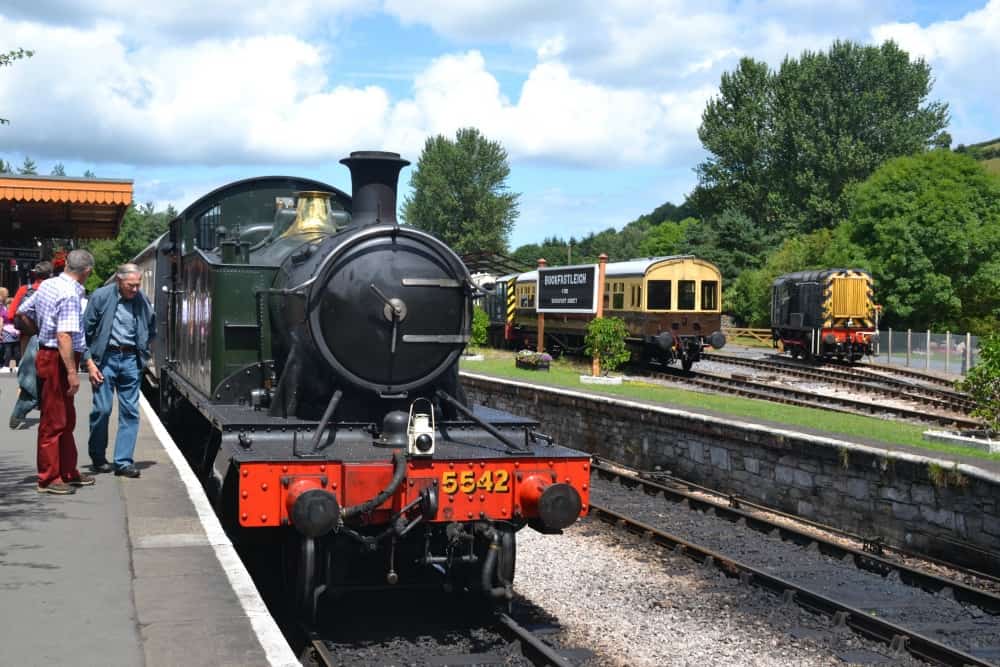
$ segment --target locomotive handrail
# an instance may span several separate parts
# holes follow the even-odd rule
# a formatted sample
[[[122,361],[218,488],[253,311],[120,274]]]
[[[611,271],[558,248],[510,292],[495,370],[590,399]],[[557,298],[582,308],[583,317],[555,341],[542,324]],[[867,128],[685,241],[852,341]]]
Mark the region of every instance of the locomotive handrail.
[[[497,429],[477,416],[470,410],[460,402],[442,389],[437,389],[436,394],[439,398],[445,401],[465,416],[479,425],[492,435],[497,438],[507,446],[507,453],[512,454],[533,454],[535,453],[526,448],[519,446]]]

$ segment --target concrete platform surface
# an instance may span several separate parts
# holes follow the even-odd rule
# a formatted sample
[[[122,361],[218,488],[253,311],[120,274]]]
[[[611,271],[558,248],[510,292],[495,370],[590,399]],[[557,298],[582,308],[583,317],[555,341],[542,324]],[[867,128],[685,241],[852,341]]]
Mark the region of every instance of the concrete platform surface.
[[[16,377],[0,374],[0,664],[26,666],[68,664],[101,667],[228,665],[299,665],[271,618],[236,553],[223,532],[196,480],[148,404],[143,405],[135,459],[143,474],[138,480],[98,474],[96,486],[80,488],[74,496],[58,496],[36,493],[36,445],[38,412],[32,412],[29,430],[9,431],[7,423],[17,392]],[[82,471],[87,473],[87,425],[91,402],[90,386],[84,381],[76,398],[77,422],[75,433]],[[117,416],[112,414],[110,455]]]

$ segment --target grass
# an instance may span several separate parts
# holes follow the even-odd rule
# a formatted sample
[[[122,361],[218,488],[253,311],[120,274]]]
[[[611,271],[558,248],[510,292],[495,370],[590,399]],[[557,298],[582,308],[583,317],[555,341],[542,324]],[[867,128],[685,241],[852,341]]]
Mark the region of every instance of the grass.
[[[692,407],[756,421],[764,420],[785,425],[791,428],[802,427],[823,431],[834,437],[849,440],[856,438],[910,446],[943,453],[961,455],[988,460],[1000,460],[1000,454],[992,454],[976,449],[929,442],[921,439],[925,427],[912,424],[809,408],[785,405],[768,401],[694,391],[642,382],[630,382],[619,385],[582,385],[578,378],[582,374],[589,374],[589,365],[564,359],[553,361],[549,372],[518,369],[513,364],[513,351],[481,350],[486,358],[479,362],[461,362],[461,369],[469,372],[527,381],[595,393],[611,395],[680,407]]]

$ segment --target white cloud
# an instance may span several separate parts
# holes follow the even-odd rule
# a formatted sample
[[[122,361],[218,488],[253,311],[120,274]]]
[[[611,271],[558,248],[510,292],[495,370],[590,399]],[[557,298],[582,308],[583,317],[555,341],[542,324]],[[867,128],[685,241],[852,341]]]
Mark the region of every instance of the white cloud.
[[[37,46],[36,56],[5,69],[0,79],[0,113],[14,123],[1,131],[13,150],[39,158],[144,164],[327,163],[357,148],[390,149],[416,158],[427,136],[473,126],[503,143],[514,160],[599,167],[694,164],[698,150],[697,129],[705,102],[716,90],[719,75],[745,53],[777,65],[786,53],[826,47],[834,34],[866,29],[873,23],[842,28],[868,5],[814,2],[804,10],[789,10],[784,0],[738,2],[630,0],[538,3],[525,0],[492,4],[436,0],[421,5],[387,0],[384,7],[404,22],[425,24],[456,39],[506,41],[536,56],[523,80],[500,79],[480,50],[471,49],[422,61],[407,95],[376,84],[347,85],[335,78],[338,41],[305,38],[311,26],[328,24],[356,6],[346,0],[313,0],[287,8],[273,0],[246,6],[235,1],[126,4],[125,0],[92,0],[88,3],[15,0],[0,13],[0,43]],[[992,38],[1000,27],[1000,0],[959,20],[928,26],[889,24],[871,30],[875,41],[894,36],[907,49],[930,58],[940,85],[958,117],[968,116],[962,101],[997,94],[987,79],[1000,48]],[[140,39],[144,31],[166,35],[197,22],[205,26],[227,13],[234,15],[220,35],[187,34],[184,40]]]
[[[121,27],[132,39],[143,42],[188,43],[210,38],[296,32],[307,29],[335,30],[341,18],[366,13],[378,7],[376,0],[261,0],[250,2],[243,0],[168,0],[161,2],[126,0],[5,0],[2,13],[10,19],[30,21],[48,25],[88,29],[99,23],[113,23]]]
[[[678,148],[690,150],[701,107],[710,91],[702,88],[669,95],[632,88],[609,88],[573,76],[563,64],[542,62],[533,69],[514,101],[507,98],[478,50],[438,57],[415,77],[411,97],[394,101],[383,87],[338,85],[327,77],[328,54],[322,49],[291,35],[265,35],[168,46],[146,45],[130,50],[122,26],[106,22],[90,28],[56,27],[0,19],[0,37],[12,44],[59,44],[59,49],[39,48],[35,57],[7,70],[0,80],[0,99],[17,100],[8,113],[16,133],[16,150],[39,158],[95,160],[137,164],[323,163],[360,147],[393,149],[415,157],[429,134],[452,135],[459,127],[474,126],[504,143],[512,157],[579,164],[642,164],[655,162]]]
[[[913,56],[923,57],[931,66],[935,80],[934,95],[949,103],[953,118],[951,131],[957,140],[971,143],[991,138],[997,135],[995,110],[1000,104],[1000,86],[997,82],[996,63],[1000,62],[1000,0],[991,0],[982,9],[970,12],[960,19],[935,23],[922,27],[914,23],[896,23],[880,25],[871,30],[872,37],[877,43],[891,38]]]

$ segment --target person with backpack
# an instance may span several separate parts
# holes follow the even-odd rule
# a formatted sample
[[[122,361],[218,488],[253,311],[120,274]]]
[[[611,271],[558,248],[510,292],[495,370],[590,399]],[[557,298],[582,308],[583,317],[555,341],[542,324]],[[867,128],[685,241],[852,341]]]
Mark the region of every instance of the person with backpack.
[[[9,420],[9,428],[16,430],[28,428],[29,424],[26,420],[28,413],[39,406],[40,386],[34,361],[38,345],[36,331],[24,329],[26,325],[17,321],[16,312],[20,305],[37,290],[42,281],[50,277],[53,269],[51,262],[41,261],[35,267],[31,276],[32,282],[21,286],[15,295],[8,310],[10,316],[14,318],[16,327],[20,326],[20,354],[21,362],[18,368],[19,393]]]
[[[34,268],[29,277],[30,281],[17,290],[9,308],[9,316],[13,319],[17,315],[17,310],[24,299],[25,299],[36,291],[42,282],[51,276],[53,271],[53,266],[52,262],[46,261],[40,261]],[[30,335],[20,335],[20,356],[23,357],[30,338]],[[17,326],[16,319],[15,326]]]

